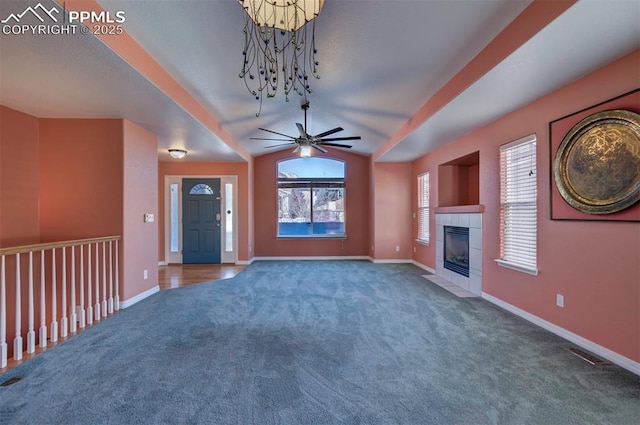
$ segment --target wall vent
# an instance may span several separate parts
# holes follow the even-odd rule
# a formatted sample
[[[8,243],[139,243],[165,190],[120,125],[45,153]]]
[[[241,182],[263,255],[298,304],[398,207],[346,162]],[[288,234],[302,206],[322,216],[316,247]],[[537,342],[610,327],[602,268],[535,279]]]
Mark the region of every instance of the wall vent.
[[[1,383],[0,386],[2,387],[6,387],[14,384],[22,380],[22,377],[15,377]]]
[[[586,352],[578,348],[574,347],[567,347],[566,349],[573,354],[578,357],[592,365],[597,366],[604,366],[612,364],[604,360],[598,358],[593,355]]]

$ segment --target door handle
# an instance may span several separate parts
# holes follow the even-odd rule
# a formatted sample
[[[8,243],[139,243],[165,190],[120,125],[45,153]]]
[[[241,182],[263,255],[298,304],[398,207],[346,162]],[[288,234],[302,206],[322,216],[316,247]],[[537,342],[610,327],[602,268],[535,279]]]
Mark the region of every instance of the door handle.
[[[220,213],[216,213],[216,221],[220,221],[221,219],[221,215]]]

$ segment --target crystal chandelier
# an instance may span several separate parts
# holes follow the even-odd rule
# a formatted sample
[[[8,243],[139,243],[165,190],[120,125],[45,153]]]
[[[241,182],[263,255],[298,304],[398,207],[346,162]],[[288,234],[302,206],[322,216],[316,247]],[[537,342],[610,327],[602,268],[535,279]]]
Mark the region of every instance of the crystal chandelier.
[[[293,91],[306,99],[306,95],[312,93],[309,80],[310,76],[319,79],[316,56],[317,52],[315,45],[315,18],[320,12],[325,0],[238,0],[245,10],[243,64],[239,77],[243,79],[248,90],[261,103],[256,117],[260,115],[263,97],[273,98],[281,85],[284,92],[286,101],[289,101],[289,94]]]

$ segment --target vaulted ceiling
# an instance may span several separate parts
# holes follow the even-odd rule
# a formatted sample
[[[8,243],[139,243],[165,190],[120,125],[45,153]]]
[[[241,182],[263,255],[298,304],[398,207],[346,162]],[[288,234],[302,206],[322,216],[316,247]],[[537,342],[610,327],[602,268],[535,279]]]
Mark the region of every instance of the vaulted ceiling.
[[[640,0],[523,1],[519,0],[327,0],[315,26],[320,78],[312,81],[308,133],[315,134],[341,125],[345,130],[335,136],[362,136],[362,140],[353,142],[352,151],[373,156],[376,161],[411,161],[640,47]],[[0,104],[40,117],[125,118],[159,135],[159,160],[169,160],[166,150],[172,146],[189,150],[188,161],[239,161],[268,152],[269,142],[248,139],[267,136],[260,127],[296,136],[295,123],[304,120],[300,106],[304,100],[295,95],[287,103],[282,95],[264,101],[260,117],[256,117],[259,105],[238,76],[242,63],[244,9],[236,0],[126,0],[0,1],[1,21],[39,3],[48,9],[124,11],[123,35],[57,34],[0,34]]]

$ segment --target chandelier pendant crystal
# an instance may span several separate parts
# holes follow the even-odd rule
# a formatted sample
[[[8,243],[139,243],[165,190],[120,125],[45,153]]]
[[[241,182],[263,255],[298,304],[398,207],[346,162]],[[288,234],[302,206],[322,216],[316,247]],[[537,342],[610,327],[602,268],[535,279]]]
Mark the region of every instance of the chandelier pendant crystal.
[[[243,79],[248,90],[261,103],[256,116],[260,115],[263,97],[274,98],[281,86],[287,102],[292,91],[303,97],[313,92],[310,85],[310,76],[319,79],[318,67],[319,63],[316,59],[317,50],[315,44],[315,20],[322,8],[325,0],[238,0],[245,11],[243,63],[239,77]]]

